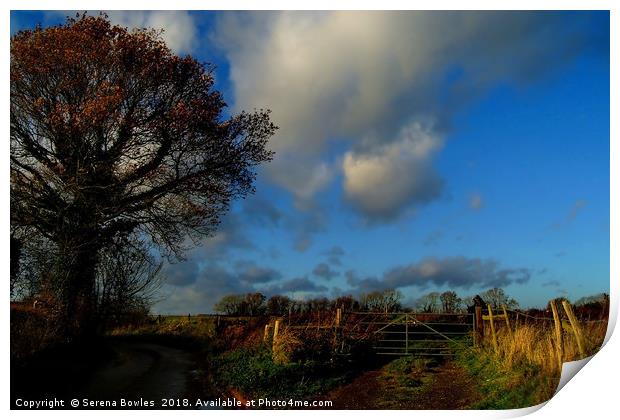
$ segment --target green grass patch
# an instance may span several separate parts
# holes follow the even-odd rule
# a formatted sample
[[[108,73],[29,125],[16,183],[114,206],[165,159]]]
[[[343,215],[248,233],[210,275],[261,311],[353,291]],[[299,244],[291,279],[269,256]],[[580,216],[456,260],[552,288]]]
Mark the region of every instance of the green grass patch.
[[[429,369],[434,365],[433,361],[429,359],[416,358],[411,356],[407,356],[395,360],[384,366],[378,379],[382,395],[377,398],[378,409],[388,409],[405,407],[414,399],[416,394],[420,393],[425,391],[432,381],[432,373]]]
[[[351,372],[347,367],[346,363],[324,363],[313,361],[296,362],[281,364],[273,362],[271,352],[267,347],[241,347],[216,357],[213,364],[216,381],[222,386],[239,390],[245,396],[249,398],[307,398],[320,395],[346,382]]]
[[[471,409],[509,409],[529,407],[542,403],[552,397],[559,379],[544,374],[540,368],[534,364],[522,362],[511,369],[505,369],[499,359],[493,354],[484,350],[469,349],[459,352],[456,358],[456,362],[467,370],[478,382],[478,386],[483,399],[473,405]]]

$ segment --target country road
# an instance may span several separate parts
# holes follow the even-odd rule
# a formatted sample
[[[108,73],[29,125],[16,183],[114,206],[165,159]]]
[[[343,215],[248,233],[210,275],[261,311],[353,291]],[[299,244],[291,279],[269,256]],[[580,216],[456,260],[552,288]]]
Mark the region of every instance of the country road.
[[[144,342],[128,342],[120,341],[112,344],[112,348],[118,357],[108,362],[95,371],[83,390],[85,396],[95,399],[117,399],[121,398],[154,400],[158,401],[163,398],[188,398],[193,390],[190,384],[190,378],[195,365],[192,353],[184,350],[162,345]]]

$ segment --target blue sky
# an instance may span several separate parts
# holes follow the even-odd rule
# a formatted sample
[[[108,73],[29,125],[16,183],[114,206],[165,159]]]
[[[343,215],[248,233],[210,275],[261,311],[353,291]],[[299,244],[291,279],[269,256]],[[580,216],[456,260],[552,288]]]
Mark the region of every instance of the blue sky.
[[[216,64],[217,87],[223,92],[232,112],[268,107],[280,129],[270,144],[277,158],[259,170],[256,195],[235,203],[216,234],[188,253],[186,261],[165,267],[166,281],[156,313],[209,312],[221,295],[258,290],[268,294],[281,293],[297,298],[321,295],[352,294],[389,287],[400,288],[410,302],[427,292],[453,289],[465,297],[495,286],[503,287],[524,306],[544,306],[549,299],[562,295],[572,299],[609,290],[609,14],[605,12],[394,12],[109,12],[112,20],[124,25],[163,27],[165,40],[174,51]],[[11,12],[11,30],[61,23],[66,12]]]

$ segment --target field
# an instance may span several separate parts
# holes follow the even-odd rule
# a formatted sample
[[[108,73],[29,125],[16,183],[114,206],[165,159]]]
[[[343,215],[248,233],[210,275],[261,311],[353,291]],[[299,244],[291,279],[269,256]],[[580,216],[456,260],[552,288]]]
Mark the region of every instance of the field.
[[[123,370],[131,371],[146,357],[155,357],[175,365],[174,358],[185,360],[183,367],[192,378],[178,392],[205,398],[234,398],[240,401],[255,399],[329,401],[333,408],[421,409],[516,408],[535,405],[551,398],[558,384],[560,372],[558,336],[561,341],[562,361],[571,361],[597,352],[603,342],[607,325],[605,319],[582,319],[579,324],[583,347],[565,320],[559,336],[552,317],[547,314],[507,311],[508,322],[496,313],[492,329],[486,312],[481,326],[475,327],[466,334],[456,333],[456,323],[446,323],[448,330],[439,331],[443,317],[437,314],[408,314],[407,319],[416,319],[417,325],[406,325],[408,337],[423,337],[419,327],[426,322],[440,335],[455,334],[454,339],[443,340],[442,356],[420,355],[416,350],[424,350],[425,341],[411,339],[408,350],[412,354],[402,357],[379,355],[375,322],[362,322],[359,314],[327,311],[295,319],[296,325],[279,316],[158,316],[145,318],[113,328],[106,333],[105,345],[98,344],[97,363],[81,362],[82,370],[93,370],[93,377],[111,377],[105,369],[121,363]],[[154,383],[168,381],[170,373],[148,372]],[[41,363],[36,364],[42,377],[58,374]],[[72,381],[92,384],[92,379],[77,376]],[[100,385],[82,388],[101,392]],[[386,314],[373,314],[373,319],[385,319]],[[151,387],[141,391],[157,394],[158,390]],[[35,324],[30,320],[26,325],[35,330]],[[121,374],[119,380],[132,381]],[[441,341],[430,340],[435,347]],[[465,314],[456,319],[470,319]],[[80,389],[74,385],[65,389]],[[368,325],[360,332],[360,325]],[[112,381],[108,388],[115,389]]]

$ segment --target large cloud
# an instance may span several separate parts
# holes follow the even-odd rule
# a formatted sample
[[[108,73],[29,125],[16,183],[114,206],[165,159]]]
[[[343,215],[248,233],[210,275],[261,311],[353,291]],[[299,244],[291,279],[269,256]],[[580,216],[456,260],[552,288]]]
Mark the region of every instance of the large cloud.
[[[346,196],[360,212],[371,218],[388,219],[412,204],[426,202],[438,196],[440,184],[429,159],[413,159],[397,133],[413,122],[435,121],[438,133],[432,138],[441,138],[449,126],[454,113],[499,82],[529,83],[564,63],[588,45],[604,42],[591,42],[592,32],[583,30],[592,14],[562,12],[380,12],[333,11],[329,12],[275,12],[229,13],[220,16],[214,38],[229,60],[236,109],[270,108],[280,129],[269,145],[277,154],[268,171],[272,180],[290,191],[300,201],[307,201],[337,174],[335,162],[324,158],[332,142],[343,138],[353,144],[344,162]],[[411,159],[400,164],[400,177],[386,166],[395,161],[394,152],[402,150]],[[366,192],[362,181],[371,179],[370,183]],[[377,197],[376,187],[387,187]]]
[[[531,270],[524,268],[501,268],[499,262],[493,259],[468,258],[463,256],[441,258],[426,258],[417,263],[393,268],[384,273],[382,278],[371,277],[367,278],[360,278],[353,272],[346,272],[347,283],[362,290],[377,290],[391,288],[400,288],[412,286],[424,289],[431,286],[469,289],[474,286],[482,288],[505,287],[515,283],[520,284],[526,283],[531,278]]]

